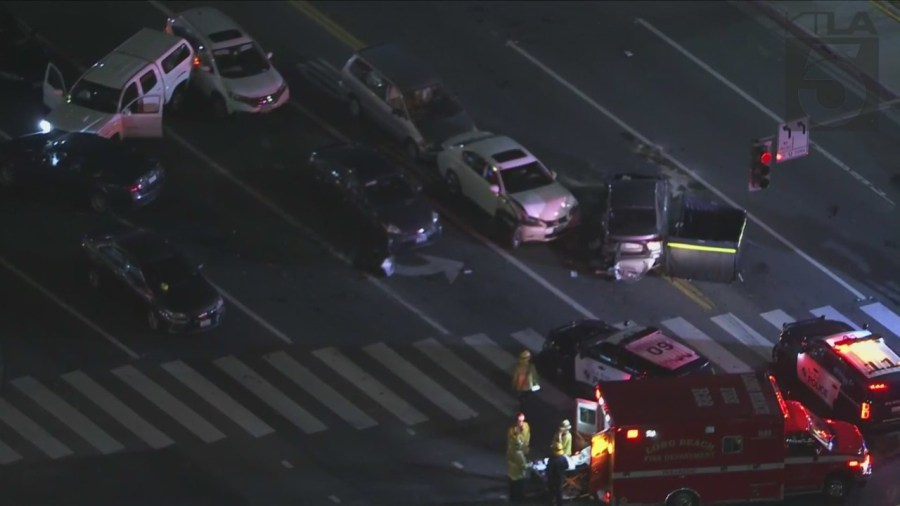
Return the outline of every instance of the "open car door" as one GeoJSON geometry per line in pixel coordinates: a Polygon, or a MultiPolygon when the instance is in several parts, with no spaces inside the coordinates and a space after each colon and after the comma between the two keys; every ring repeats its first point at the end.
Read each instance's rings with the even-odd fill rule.
{"type": "Polygon", "coordinates": [[[142,95],[123,108],[122,113],[123,137],[155,138],[162,137],[163,133],[162,124],[163,100],[160,94],[142,95]]]}
{"type": "Polygon", "coordinates": [[[740,249],[747,220],[746,211],[685,195],[678,220],[665,244],[665,258],[664,263],[667,274],[674,277],[713,282],[729,283],[736,279],[739,272],[740,249]]]}
{"type": "Polygon", "coordinates": [[[44,80],[42,86],[43,104],[47,107],[52,110],[62,104],[67,90],[62,73],[53,63],[48,63],[45,73],[44,80]]]}

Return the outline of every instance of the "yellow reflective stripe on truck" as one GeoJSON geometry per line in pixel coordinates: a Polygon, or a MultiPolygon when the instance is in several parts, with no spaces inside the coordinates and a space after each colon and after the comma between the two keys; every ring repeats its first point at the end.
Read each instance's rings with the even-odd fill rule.
{"type": "Polygon", "coordinates": [[[736,254],[738,249],[730,248],[716,247],[708,246],[696,245],[680,243],[673,243],[669,242],[667,245],[674,248],[679,249],[691,250],[698,251],[704,251],[721,253],[725,253],[736,254]]]}

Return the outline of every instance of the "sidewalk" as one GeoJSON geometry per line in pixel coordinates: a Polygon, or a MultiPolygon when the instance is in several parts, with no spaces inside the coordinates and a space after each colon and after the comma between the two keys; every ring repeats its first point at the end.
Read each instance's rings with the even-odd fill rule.
{"type": "Polygon", "coordinates": [[[884,101],[900,100],[900,25],[900,1],[894,0],[847,1],[783,1],[753,0],[749,3],[784,28],[792,36],[805,42],[824,58],[828,59],[852,75],[860,74],[867,87],[884,101]],[[866,59],[860,46],[873,38],[877,47],[878,55],[877,62],[866,59]],[[874,34],[868,30],[874,28],[874,34]]]}

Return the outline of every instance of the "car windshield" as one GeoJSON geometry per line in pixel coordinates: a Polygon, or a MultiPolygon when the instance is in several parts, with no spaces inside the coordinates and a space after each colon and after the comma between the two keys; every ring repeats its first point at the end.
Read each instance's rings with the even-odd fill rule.
{"type": "Polygon", "coordinates": [[[810,421],[809,430],[810,434],[824,446],[830,450],[832,449],[832,445],[834,438],[834,434],[830,426],[823,420],[813,413],[806,411],[810,421]]]}
{"type": "Polygon", "coordinates": [[[269,70],[270,64],[260,47],[255,43],[248,42],[228,47],[214,50],[213,55],[220,75],[225,78],[240,78],[252,76],[260,74],[269,70]]]}
{"type": "Polygon", "coordinates": [[[504,169],[500,172],[501,176],[506,192],[510,194],[514,194],[533,190],[550,184],[554,181],[548,171],[537,160],[529,163],[515,167],[504,169]]]}
{"type": "Polygon", "coordinates": [[[415,120],[453,117],[462,112],[462,107],[444,88],[439,85],[433,85],[428,87],[408,92],[405,93],[405,101],[411,118],[415,120]]]}
{"type": "Polygon", "coordinates": [[[152,283],[164,283],[168,285],[176,285],[185,281],[196,275],[196,271],[193,266],[183,255],[175,254],[147,265],[143,270],[148,279],[152,283]]]}
{"type": "Polygon", "coordinates": [[[415,194],[411,187],[400,175],[384,177],[366,183],[364,191],[369,201],[376,206],[388,205],[406,201],[413,198],[415,194]]]}
{"type": "Polygon", "coordinates": [[[69,102],[89,109],[105,113],[112,114],[118,112],[118,105],[120,94],[120,90],[100,85],[84,79],[82,79],[75,84],[69,95],[69,102]]]}

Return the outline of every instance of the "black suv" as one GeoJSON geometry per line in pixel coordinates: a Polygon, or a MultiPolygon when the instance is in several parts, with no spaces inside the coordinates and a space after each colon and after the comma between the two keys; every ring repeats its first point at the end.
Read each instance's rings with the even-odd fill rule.
{"type": "Polygon", "coordinates": [[[96,211],[106,211],[110,205],[125,208],[146,205],[157,198],[164,184],[165,173],[157,160],[143,155],[127,145],[92,134],[59,132],[54,133],[26,135],[0,144],[0,188],[10,188],[21,184],[41,189],[55,187],[88,205],[96,211]]]}
{"type": "Polygon", "coordinates": [[[886,426],[900,422],[900,356],[887,345],[882,337],[867,330],[856,330],[847,323],[818,317],[784,325],[778,342],[773,349],[773,369],[783,388],[795,395],[812,397],[825,407],[827,416],[848,421],[863,426],[886,426]]]}

